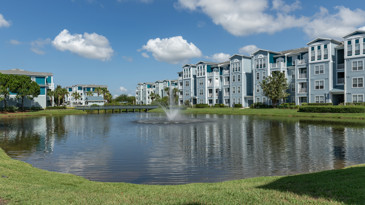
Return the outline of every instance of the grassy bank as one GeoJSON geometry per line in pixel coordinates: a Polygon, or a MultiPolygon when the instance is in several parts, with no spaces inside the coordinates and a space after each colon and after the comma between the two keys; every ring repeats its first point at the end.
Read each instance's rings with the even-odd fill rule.
{"type": "Polygon", "coordinates": [[[63,174],[37,169],[26,163],[9,158],[0,148],[0,202],[11,204],[309,204],[338,204],[342,203],[359,204],[365,202],[365,165],[344,169],[307,174],[281,177],[263,177],[217,183],[179,185],[173,186],[147,185],[139,185],[123,183],[110,183],[94,182],[69,174],[63,174]]]}
{"type": "MultiPolygon", "coordinates": [[[[308,118],[324,119],[325,120],[334,120],[334,119],[347,121],[348,120],[365,121],[365,113],[311,113],[297,112],[297,110],[291,109],[249,109],[227,108],[191,108],[186,110],[182,111],[183,113],[188,114],[216,114],[239,115],[250,115],[261,116],[284,117],[308,118]]],[[[149,112],[163,112],[163,109],[154,109],[149,112]]]]}
{"type": "Polygon", "coordinates": [[[0,118],[19,117],[30,117],[35,116],[33,117],[40,116],[47,116],[66,115],[72,115],[81,114],[85,114],[87,113],[81,110],[67,109],[59,109],[57,110],[45,110],[37,111],[21,112],[17,112],[11,113],[13,112],[7,113],[1,113],[0,111],[0,118]]]}

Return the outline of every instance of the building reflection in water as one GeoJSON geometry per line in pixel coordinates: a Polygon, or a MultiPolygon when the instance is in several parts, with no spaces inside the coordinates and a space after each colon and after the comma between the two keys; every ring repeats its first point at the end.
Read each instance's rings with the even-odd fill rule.
{"type": "Polygon", "coordinates": [[[136,183],[157,184],[177,184],[197,182],[214,182],[259,176],[282,175],[310,172],[328,169],[335,169],[365,162],[365,128],[360,126],[346,126],[305,120],[268,118],[228,115],[191,115],[192,118],[203,118],[205,122],[200,123],[163,125],[159,124],[141,124],[134,122],[140,119],[152,119],[164,117],[160,114],[138,113],[102,115],[83,115],[18,119],[2,119],[0,125],[0,145],[10,156],[30,163],[37,167],[49,170],[76,174],[92,180],[103,181],[120,181],[136,183]]]}

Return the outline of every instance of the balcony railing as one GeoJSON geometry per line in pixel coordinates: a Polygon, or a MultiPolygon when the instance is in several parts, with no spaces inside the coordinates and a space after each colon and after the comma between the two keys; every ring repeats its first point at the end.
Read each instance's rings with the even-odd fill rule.
{"type": "Polygon", "coordinates": [[[300,73],[299,76],[299,78],[307,78],[307,74],[305,73],[300,73]]]}
{"type": "Polygon", "coordinates": [[[307,88],[300,88],[299,91],[299,93],[307,93],[307,88]]]}
{"type": "Polygon", "coordinates": [[[324,59],[328,59],[328,54],[324,54],[324,59]]]}
{"type": "Polygon", "coordinates": [[[360,53],[360,49],[356,50],[355,51],[355,55],[359,55],[360,53]]]}
{"type": "Polygon", "coordinates": [[[223,74],[230,74],[229,70],[223,70],[223,74]]]}
{"type": "Polygon", "coordinates": [[[302,59],[302,60],[297,59],[295,64],[298,65],[303,65],[307,64],[307,60],[302,59]]]}
{"type": "Polygon", "coordinates": [[[344,82],[344,78],[338,78],[337,81],[338,84],[343,84],[344,82]]]}
{"type": "Polygon", "coordinates": [[[339,63],[337,69],[339,70],[343,70],[344,68],[344,63],[340,64],[339,63]]]}
{"type": "Polygon", "coordinates": [[[284,68],[285,67],[284,62],[279,62],[277,63],[271,63],[270,65],[272,69],[279,68],[277,69],[284,68]]]}

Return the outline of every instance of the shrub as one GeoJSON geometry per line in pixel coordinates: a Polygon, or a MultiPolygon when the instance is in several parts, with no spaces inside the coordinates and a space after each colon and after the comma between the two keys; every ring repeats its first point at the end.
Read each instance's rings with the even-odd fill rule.
{"type": "Polygon", "coordinates": [[[302,106],[331,106],[334,104],[330,103],[302,103],[302,106]]]}
{"type": "Polygon", "coordinates": [[[210,106],[207,104],[196,104],[196,108],[206,108],[210,106]]]}
{"type": "Polygon", "coordinates": [[[91,107],[98,107],[100,106],[96,104],[92,104],[91,107]]]}
{"type": "Polygon", "coordinates": [[[226,106],[223,104],[215,104],[214,107],[217,108],[224,108],[226,106]]]}
{"type": "Polygon", "coordinates": [[[5,111],[10,112],[15,112],[19,109],[15,106],[8,106],[5,110],[5,111]]]}
{"type": "Polygon", "coordinates": [[[242,108],[242,104],[234,104],[234,108],[242,108]]]}
{"type": "Polygon", "coordinates": [[[273,108],[273,106],[271,105],[269,105],[259,102],[255,103],[254,103],[250,105],[250,108],[254,108],[258,109],[265,108],[273,108]]]}
{"type": "Polygon", "coordinates": [[[49,110],[62,109],[66,109],[66,106],[55,106],[53,107],[48,107],[45,109],[49,110]]]}
{"type": "Polygon", "coordinates": [[[281,109],[297,109],[300,107],[298,106],[294,103],[283,103],[279,105],[278,108],[281,109]]]}
{"type": "Polygon", "coordinates": [[[355,106],[301,106],[298,111],[299,112],[303,112],[320,113],[365,113],[365,107],[355,106]]]}
{"type": "Polygon", "coordinates": [[[32,111],[37,111],[44,110],[40,107],[32,106],[30,109],[32,111]]]}

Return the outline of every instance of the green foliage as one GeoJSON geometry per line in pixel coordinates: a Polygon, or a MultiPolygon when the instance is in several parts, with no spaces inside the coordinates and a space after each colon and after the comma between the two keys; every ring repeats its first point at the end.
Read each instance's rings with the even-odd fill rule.
{"type": "Polygon", "coordinates": [[[59,106],[64,103],[65,99],[65,96],[68,95],[68,90],[65,88],[63,88],[59,85],[58,84],[54,92],[55,98],[57,101],[57,106],[59,106]]]}
{"type": "Polygon", "coordinates": [[[199,108],[206,108],[210,106],[207,104],[196,104],[196,106],[194,107],[199,108]]]}
{"type": "Polygon", "coordinates": [[[330,103],[302,103],[302,106],[331,106],[334,104],[330,103]]]}
{"type": "Polygon", "coordinates": [[[100,106],[96,104],[92,104],[91,107],[98,107],[100,106]]]}
{"type": "Polygon", "coordinates": [[[264,94],[266,96],[272,100],[273,105],[277,105],[277,102],[282,99],[285,99],[288,95],[289,97],[289,93],[285,92],[287,91],[289,87],[284,73],[276,71],[274,71],[271,76],[269,76],[263,80],[260,84],[264,94]]]}
{"type": "Polygon", "coordinates": [[[268,105],[261,102],[256,102],[258,103],[254,103],[250,105],[250,108],[260,109],[265,108],[273,108],[273,106],[272,105],[268,105]]]}
{"type": "Polygon", "coordinates": [[[222,108],[227,107],[223,104],[215,104],[214,107],[217,108],[222,108]]]}
{"type": "Polygon", "coordinates": [[[299,109],[299,106],[294,103],[283,103],[279,105],[278,108],[283,109],[299,109]]]}
{"type": "Polygon", "coordinates": [[[242,104],[234,104],[234,108],[242,108],[242,104]]]}
{"type": "Polygon", "coordinates": [[[135,104],[135,96],[129,96],[125,94],[122,94],[120,95],[113,100],[117,102],[119,103],[130,104],[135,104]]]}
{"type": "Polygon", "coordinates": [[[56,106],[52,107],[48,107],[45,109],[50,110],[56,110],[63,109],[67,109],[66,106],[56,106]]]}
{"type": "Polygon", "coordinates": [[[5,75],[0,73],[0,92],[1,98],[0,96],[0,101],[4,101],[4,107],[6,110],[7,106],[7,102],[10,94],[10,92],[14,90],[16,85],[16,76],[14,75],[5,75]]]}
{"type": "Polygon", "coordinates": [[[302,106],[299,108],[299,112],[322,113],[365,113],[365,107],[361,106],[302,106]]]}
{"type": "Polygon", "coordinates": [[[184,103],[185,106],[190,106],[190,101],[189,100],[185,100],[184,103]]]}
{"type": "Polygon", "coordinates": [[[10,112],[17,112],[18,110],[19,109],[15,106],[7,106],[9,107],[5,108],[5,111],[10,112]]]}
{"type": "Polygon", "coordinates": [[[25,98],[33,99],[33,98],[37,97],[40,93],[40,87],[36,82],[32,81],[30,77],[28,76],[20,75],[15,77],[15,82],[13,87],[11,88],[11,92],[17,93],[15,94],[18,96],[16,97],[21,99],[21,109],[24,110],[24,102],[25,98]]]}

